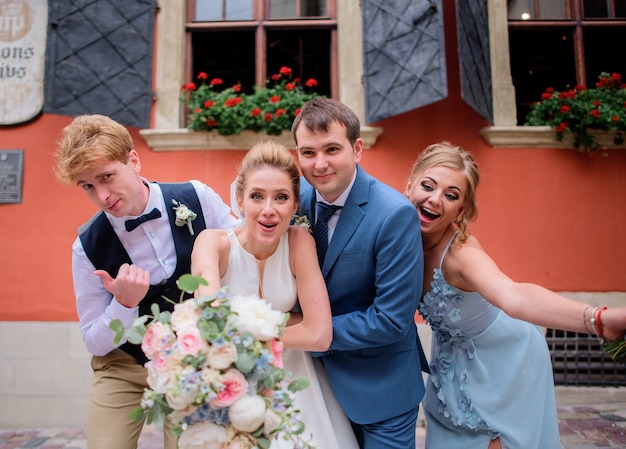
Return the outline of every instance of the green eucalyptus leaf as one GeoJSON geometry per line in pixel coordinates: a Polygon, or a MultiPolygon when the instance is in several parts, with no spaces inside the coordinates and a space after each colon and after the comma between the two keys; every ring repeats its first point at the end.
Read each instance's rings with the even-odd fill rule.
{"type": "Polygon", "coordinates": [[[129,342],[135,344],[141,344],[147,327],[143,326],[139,327],[135,326],[136,327],[133,327],[128,330],[126,335],[129,342]]]}
{"type": "Polygon", "coordinates": [[[306,377],[299,377],[290,383],[288,387],[289,391],[295,392],[300,391],[304,389],[309,386],[310,382],[310,380],[306,377]]]}
{"type": "Polygon", "coordinates": [[[208,281],[201,277],[189,274],[183,274],[176,282],[179,289],[188,293],[192,293],[199,288],[200,285],[209,286],[208,281]]]}
{"type": "Polygon", "coordinates": [[[238,370],[245,374],[249,373],[254,368],[256,357],[252,354],[245,352],[239,353],[236,362],[236,366],[238,370]]]}
{"type": "Polygon", "coordinates": [[[141,407],[137,407],[139,408],[135,408],[130,414],[129,417],[134,420],[134,421],[139,422],[143,421],[146,415],[145,410],[141,407]]]}
{"type": "Polygon", "coordinates": [[[125,333],[125,329],[123,324],[121,320],[117,319],[115,319],[110,322],[109,327],[109,328],[115,332],[114,342],[117,346],[121,342],[123,338],[125,333]]]}

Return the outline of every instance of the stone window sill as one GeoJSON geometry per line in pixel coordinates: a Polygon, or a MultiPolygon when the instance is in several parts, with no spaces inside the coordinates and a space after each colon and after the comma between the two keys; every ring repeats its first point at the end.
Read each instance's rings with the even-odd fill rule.
{"type": "MultiPolygon", "coordinates": [[[[289,131],[284,131],[280,136],[275,136],[244,130],[240,134],[227,136],[219,135],[216,131],[204,132],[194,132],[184,128],[178,129],[141,129],[140,134],[152,150],[157,152],[164,151],[225,150],[246,150],[251,148],[254,144],[263,139],[271,139],[281,143],[290,149],[295,149],[295,144],[289,131]]],[[[361,136],[364,141],[364,147],[368,149],[374,146],[378,137],[384,132],[382,127],[361,127],[361,136]]]]}
{"type": "MultiPolygon", "coordinates": [[[[555,141],[555,131],[547,126],[493,126],[481,129],[481,134],[492,147],[514,148],[574,148],[573,143],[573,137],[570,133],[565,135],[563,141],[555,141]]],[[[596,131],[594,133],[598,142],[602,148],[626,148],[626,144],[617,145],[614,143],[615,131],[596,131]]]]}

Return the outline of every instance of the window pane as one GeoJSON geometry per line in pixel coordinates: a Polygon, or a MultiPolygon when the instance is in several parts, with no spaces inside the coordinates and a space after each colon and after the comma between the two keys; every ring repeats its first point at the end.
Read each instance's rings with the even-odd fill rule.
{"type": "Polygon", "coordinates": [[[276,19],[277,18],[290,18],[297,17],[297,3],[293,0],[270,0],[270,18],[276,19]]]}
{"type": "Polygon", "coordinates": [[[314,78],[319,82],[315,92],[323,95],[330,96],[330,31],[324,30],[313,30],[309,31],[295,30],[276,30],[267,32],[267,76],[278,73],[282,66],[291,67],[294,77],[298,77],[304,82],[310,78],[314,78]]]}
{"type": "Polygon", "coordinates": [[[197,0],[195,6],[195,21],[215,21],[222,20],[222,4],[220,0],[220,2],[207,0],[197,0]]]}
{"type": "Polygon", "coordinates": [[[585,56],[587,83],[588,87],[593,87],[598,79],[598,75],[602,72],[612,73],[617,72],[626,77],[626,59],[622,57],[615,57],[615,46],[609,43],[621,43],[626,41],[626,27],[607,27],[601,28],[584,29],[585,56]]]}
{"type": "Polygon", "coordinates": [[[609,17],[609,0],[584,0],[584,18],[605,18],[609,17]]]}
{"type": "Polygon", "coordinates": [[[618,18],[625,18],[626,16],[626,0],[615,0],[615,17],[618,18]]]}
{"type": "Polygon", "coordinates": [[[269,15],[271,19],[284,18],[313,17],[322,17],[327,15],[327,4],[326,0],[299,0],[300,6],[300,14],[298,15],[296,0],[270,0],[270,11],[269,15]]]}
{"type": "Polygon", "coordinates": [[[253,17],[252,0],[196,0],[195,21],[210,21],[233,20],[251,20],[253,17]],[[225,12],[222,5],[225,4],[225,12]]]}
{"type": "Polygon", "coordinates": [[[558,0],[539,0],[539,19],[561,19],[565,18],[565,9],[564,0],[556,1],[558,0]]]}
{"type": "Polygon", "coordinates": [[[573,42],[571,30],[520,29],[509,29],[511,70],[516,96],[518,124],[524,124],[531,105],[539,100],[541,95],[548,86],[560,90],[576,84],[573,42]]]}
{"type": "Polygon", "coordinates": [[[241,81],[243,92],[251,93],[255,80],[255,35],[253,31],[222,31],[218,32],[197,32],[192,34],[192,70],[191,81],[197,82],[197,75],[201,72],[207,73],[209,80],[213,78],[222,78],[225,87],[229,87],[241,81]]]}
{"type": "Polygon", "coordinates": [[[533,0],[508,0],[508,20],[528,20],[534,17],[533,9],[533,0]]]}
{"type": "Polygon", "coordinates": [[[327,4],[326,0],[300,0],[301,8],[301,16],[306,17],[320,17],[327,16],[327,4]]]}
{"type": "Polygon", "coordinates": [[[226,20],[251,20],[253,16],[252,0],[226,0],[226,20]]]}

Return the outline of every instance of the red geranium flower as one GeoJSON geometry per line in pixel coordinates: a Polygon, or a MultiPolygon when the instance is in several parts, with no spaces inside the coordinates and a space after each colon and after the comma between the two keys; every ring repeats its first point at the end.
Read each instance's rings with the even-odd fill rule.
{"type": "Polygon", "coordinates": [[[206,100],[204,104],[204,107],[208,109],[209,108],[213,106],[214,104],[215,103],[211,100],[206,100]]]}
{"type": "Polygon", "coordinates": [[[219,85],[223,84],[223,83],[222,79],[218,78],[214,78],[210,81],[210,85],[212,86],[219,85]]]}
{"type": "Polygon", "coordinates": [[[571,111],[571,110],[570,106],[566,105],[562,105],[560,108],[560,112],[564,113],[567,112],[571,111]]]}
{"type": "Polygon", "coordinates": [[[273,95],[275,96],[270,97],[269,102],[272,103],[278,103],[280,101],[280,97],[277,95],[273,95]]]}
{"type": "Polygon", "coordinates": [[[197,78],[201,80],[205,80],[209,77],[208,76],[205,72],[200,72],[197,77],[197,78]]]}
{"type": "Polygon", "coordinates": [[[279,73],[285,76],[290,76],[292,73],[292,69],[288,67],[284,66],[280,68],[279,73]]]}
{"type": "Polygon", "coordinates": [[[305,83],[306,86],[309,87],[313,87],[318,86],[318,83],[316,79],[310,78],[305,83]]]}
{"type": "Polygon", "coordinates": [[[266,122],[270,122],[271,121],[273,117],[271,113],[267,112],[269,113],[265,113],[264,118],[264,119],[266,122]]]}
{"type": "Polygon", "coordinates": [[[285,109],[281,108],[277,109],[277,110],[275,114],[277,118],[281,116],[282,115],[286,114],[286,113],[285,109]]]}
{"type": "Polygon", "coordinates": [[[594,109],[590,111],[590,115],[596,118],[598,118],[600,115],[600,111],[598,109],[594,109]]]}
{"type": "Polygon", "coordinates": [[[563,132],[569,125],[569,123],[567,122],[561,122],[556,128],[556,132],[559,133],[563,132]]]}
{"type": "Polygon", "coordinates": [[[543,92],[541,96],[541,100],[547,100],[551,98],[552,98],[553,94],[549,92],[543,92]]]}
{"type": "Polygon", "coordinates": [[[295,84],[293,83],[288,83],[285,85],[285,89],[289,91],[290,91],[294,89],[295,89],[295,84]]]}
{"type": "Polygon", "coordinates": [[[261,109],[257,107],[256,107],[251,110],[251,116],[256,117],[258,117],[261,113],[261,109]]]}
{"type": "Polygon", "coordinates": [[[182,89],[189,92],[189,91],[193,91],[196,89],[196,85],[192,82],[188,82],[190,83],[185,84],[181,87],[182,89]]]}
{"type": "Polygon", "coordinates": [[[243,100],[239,97],[233,97],[235,98],[230,98],[225,101],[225,106],[230,107],[234,106],[241,103],[242,101],[243,100]]]}

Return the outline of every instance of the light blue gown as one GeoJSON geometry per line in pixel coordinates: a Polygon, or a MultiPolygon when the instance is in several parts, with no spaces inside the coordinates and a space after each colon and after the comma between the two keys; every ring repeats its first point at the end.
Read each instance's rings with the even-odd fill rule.
{"type": "Polygon", "coordinates": [[[433,329],[429,378],[423,403],[426,420],[426,448],[431,449],[486,449],[491,439],[500,437],[503,449],[556,449],[561,448],[558,425],[551,360],[545,337],[537,326],[508,316],[503,311],[489,303],[476,292],[466,292],[450,286],[444,279],[441,268],[454,235],[445,250],[428,292],[419,306],[419,311],[433,329]]]}

